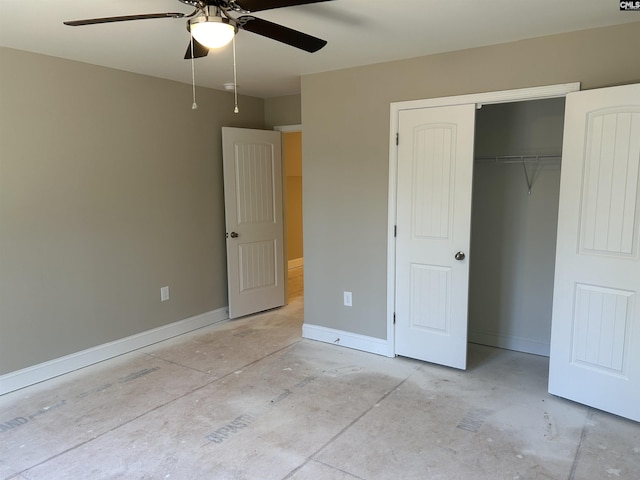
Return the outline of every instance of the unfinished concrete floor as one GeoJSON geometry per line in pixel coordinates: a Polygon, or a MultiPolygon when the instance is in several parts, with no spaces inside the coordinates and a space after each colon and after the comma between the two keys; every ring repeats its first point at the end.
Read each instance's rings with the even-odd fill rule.
{"type": "Polygon", "coordinates": [[[387,358],[300,338],[303,310],[302,297],[297,297],[285,308],[205,328],[0,397],[0,424],[21,418],[12,428],[0,429],[0,479],[290,479],[294,480],[405,479],[640,479],[640,425],[545,393],[548,363],[546,358],[470,344],[468,370],[464,372],[402,358],[387,358]]]}

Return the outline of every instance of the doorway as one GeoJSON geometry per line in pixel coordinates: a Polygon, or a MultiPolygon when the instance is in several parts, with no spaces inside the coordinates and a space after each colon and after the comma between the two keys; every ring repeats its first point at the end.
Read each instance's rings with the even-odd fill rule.
{"type": "Polygon", "coordinates": [[[476,111],[476,117],[472,198],[468,323],[468,338],[469,342],[549,357],[556,241],[565,98],[548,99],[487,105],[476,111]]]}
{"type": "MultiPolygon", "coordinates": [[[[440,109],[454,112],[450,107],[464,105],[474,106],[473,110],[457,119],[452,118],[446,125],[435,123],[436,130],[448,125],[455,129],[462,128],[472,130],[463,143],[445,151],[456,156],[462,151],[470,153],[461,157],[460,168],[455,168],[456,175],[450,178],[455,179],[456,185],[451,185],[451,192],[471,190],[472,169],[473,155],[475,120],[475,109],[495,104],[562,97],[570,93],[579,91],[580,83],[572,83],[529,88],[401,102],[391,104],[390,120],[389,183],[387,255],[387,331],[386,354],[391,357],[399,354],[396,319],[397,296],[402,290],[397,287],[398,275],[396,255],[402,232],[411,232],[410,225],[399,225],[399,195],[407,191],[407,187],[400,188],[399,167],[402,146],[412,142],[412,127],[403,133],[401,127],[401,116],[406,117],[405,112],[420,110],[440,109]]],[[[460,337],[461,341],[456,343],[456,363],[463,365],[466,361],[467,327],[467,314],[468,301],[465,288],[463,298],[455,291],[455,303],[453,293],[450,301],[457,305],[464,304],[457,311],[464,312],[463,317],[447,319],[454,331],[448,326],[443,335],[460,337]]],[[[456,248],[462,248],[456,256],[457,261],[450,265],[450,272],[468,275],[469,259],[463,254],[470,246],[463,240],[456,248]]],[[[438,334],[434,331],[433,345],[441,344],[438,334]]],[[[452,200],[451,206],[468,200],[452,200]]],[[[438,213],[443,216],[447,211],[438,213]]]]}

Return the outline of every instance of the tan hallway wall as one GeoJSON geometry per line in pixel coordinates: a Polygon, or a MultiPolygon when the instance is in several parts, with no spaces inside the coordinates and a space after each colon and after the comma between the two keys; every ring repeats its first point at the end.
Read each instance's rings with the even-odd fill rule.
{"type": "Polygon", "coordinates": [[[303,198],[302,187],[302,132],[287,132],[283,134],[283,154],[285,162],[287,203],[286,207],[287,213],[287,256],[289,261],[303,258],[303,216],[302,202],[303,198]]]}

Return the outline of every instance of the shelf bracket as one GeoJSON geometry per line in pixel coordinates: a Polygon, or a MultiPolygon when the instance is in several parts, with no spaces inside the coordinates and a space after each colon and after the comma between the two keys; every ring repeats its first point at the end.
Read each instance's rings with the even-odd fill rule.
{"type": "Polygon", "coordinates": [[[523,158],[522,162],[524,174],[528,189],[528,195],[531,195],[533,177],[530,178],[529,173],[527,167],[527,163],[525,159],[523,158]]]}

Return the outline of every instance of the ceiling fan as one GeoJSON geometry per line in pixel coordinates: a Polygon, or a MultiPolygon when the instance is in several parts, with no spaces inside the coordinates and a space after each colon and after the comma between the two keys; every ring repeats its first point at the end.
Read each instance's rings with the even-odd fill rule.
{"type": "Polygon", "coordinates": [[[194,8],[191,14],[174,12],[118,16],[69,21],[62,22],[70,26],[81,26],[106,23],[163,18],[188,18],[187,30],[191,32],[193,43],[189,43],[184,59],[192,59],[206,56],[211,48],[217,48],[228,44],[240,29],[248,31],[303,50],[312,53],[318,51],[326,45],[327,41],[287,27],[255,17],[250,13],[272,9],[323,2],[328,0],[177,0],[194,8]]]}

